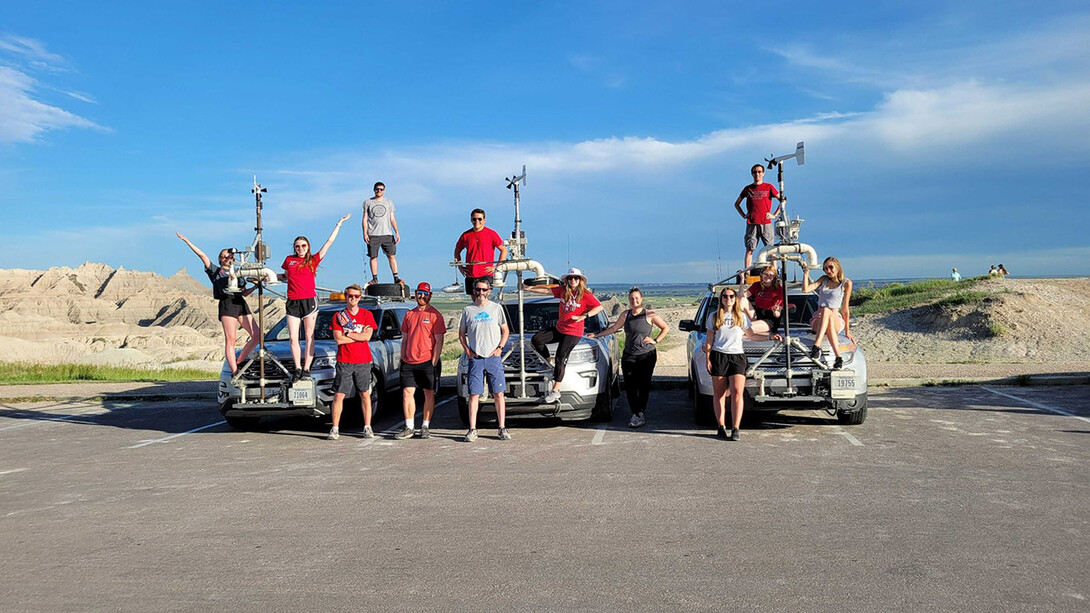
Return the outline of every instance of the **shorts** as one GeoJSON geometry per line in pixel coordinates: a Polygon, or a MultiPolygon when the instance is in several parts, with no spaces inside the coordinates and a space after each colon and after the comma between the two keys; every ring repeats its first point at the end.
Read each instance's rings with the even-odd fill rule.
{"type": "Polygon", "coordinates": [[[242,295],[238,294],[219,300],[218,309],[218,314],[221,319],[225,316],[236,318],[240,318],[246,315],[251,315],[252,313],[248,306],[245,299],[242,295]]]}
{"type": "Polygon", "coordinates": [[[336,368],[331,391],[335,394],[342,394],[351,397],[357,392],[366,392],[371,386],[371,369],[372,363],[350,363],[338,362],[336,368]]]}
{"type": "MultiPolygon", "coordinates": [[[[831,319],[831,324],[835,333],[839,334],[844,328],[843,316],[839,310],[836,310],[832,312],[834,315],[831,319]]],[[[821,307],[813,317],[810,322],[811,329],[816,332],[821,323],[821,314],[823,307],[821,307]]]]}
{"type": "Polygon", "coordinates": [[[489,388],[492,394],[502,393],[506,391],[506,384],[503,366],[500,355],[481,358],[468,358],[467,384],[470,395],[481,395],[484,391],[485,378],[487,378],[489,388]]]}
{"type": "Polygon", "coordinates": [[[386,255],[391,256],[396,254],[396,244],[395,237],[391,235],[384,235],[382,236],[371,236],[370,241],[367,245],[367,254],[369,258],[377,258],[380,248],[386,255]]]}
{"type": "Polygon", "coordinates": [[[773,224],[747,224],[745,235],[745,247],[747,251],[755,251],[759,241],[764,243],[766,246],[774,244],[774,237],[773,224]]]}
{"type": "Polygon", "coordinates": [[[769,326],[770,331],[775,331],[779,329],[782,324],[783,312],[781,309],[779,317],[775,316],[771,309],[767,309],[755,308],[756,319],[759,320],[765,321],[769,326]]]}
{"type": "Polygon", "coordinates": [[[711,361],[712,369],[710,375],[716,377],[726,377],[736,375],[745,375],[748,362],[744,354],[728,354],[713,350],[711,353],[711,361]]]}
{"type": "Polygon", "coordinates": [[[303,319],[317,315],[317,298],[308,298],[306,299],[288,299],[286,302],[286,309],[287,315],[298,318],[303,319]]]}
{"type": "Polygon", "coordinates": [[[493,279],[493,275],[485,275],[487,276],[473,277],[465,277],[465,293],[470,296],[473,296],[473,288],[474,284],[480,281],[486,281],[491,287],[493,279]]]}
{"type": "Polygon", "coordinates": [[[435,365],[429,360],[419,364],[413,364],[402,362],[400,368],[399,373],[400,381],[402,388],[418,388],[434,390],[436,381],[435,370],[435,365]]]}

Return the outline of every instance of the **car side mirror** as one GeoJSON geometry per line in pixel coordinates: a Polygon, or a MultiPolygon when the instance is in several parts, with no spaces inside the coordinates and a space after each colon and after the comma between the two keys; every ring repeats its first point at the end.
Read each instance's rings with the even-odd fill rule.
{"type": "Polygon", "coordinates": [[[681,331],[689,332],[698,330],[694,320],[688,319],[686,320],[681,320],[678,325],[678,329],[681,331]]]}

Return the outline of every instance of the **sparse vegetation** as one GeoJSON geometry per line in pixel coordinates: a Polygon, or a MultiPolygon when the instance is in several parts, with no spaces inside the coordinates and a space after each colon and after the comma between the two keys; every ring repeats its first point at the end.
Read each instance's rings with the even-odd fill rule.
{"type": "Polygon", "coordinates": [[[163,382],[212,380],[218,377],[218,373],[189,368],[179,369],[174,368],[154,369],[78,364],[63,364],[49,365],[21,362],[0,362],[0,383],[17,384],[67,383],[85,381],[138,382],[163,382]]]}
{"type": "Polygon", "coordinates": [[[981,301],[990,294],[984,292],[968,290],[980,281],[987,280],[986,276],[968,278],[958,282],[945,279],[933,279],[913,282],[908,284],[894,283],[881,288],[870,286],[853,289],[851,304],[853,314],[862,315],[889,312],[934,303],[946,305],[970,304],[981,301]]]}
{"type": "Polygon", "coordinates": [[[997,322],[992,322],[988,327],[989,334],[993,337],[1000,337],[1004,336],[1009,333],[1008,328],[1001,323],[997,322]]]}

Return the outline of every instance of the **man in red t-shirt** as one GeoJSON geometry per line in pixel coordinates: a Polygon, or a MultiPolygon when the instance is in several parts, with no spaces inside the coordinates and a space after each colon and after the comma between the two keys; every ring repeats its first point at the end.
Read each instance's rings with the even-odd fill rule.
{"type": "Polygon", "coordinates": [[[738,213],[747,220],[745,236],[745,267],[747,271],[752,264],[753,253],[759,242],[763,242],[766,246],[774,244],[773,226],[772,222],[780,213],[782,201],[778,192],[774,186],[763,182],[764,168],[761,164],[754,164],[751,169],[751,173],[754,179],[753,183],[743,188],[734,205],[738,213]],[[771,198],[775,198],[779,201],[776,210],[771,212],[771,198]],[[747,211],[743,212],[740,204],[744,199],[747,204],[747,211]]]}
{"type": "Polygon", "coordinates": [[[423,421],[419,434],[419,438],[430,438],[430,421],[433,414],[436,383],[441,374],[436,370],[440,359],[446,327],[442,314],[430,304],[432,293],[430,284],[421,281],[413,294],[418,306],[406,313],[401,326],[402,333],[400,379],[403,392],[403,404],[405,427],[394,435],[397,440],[413,436],[416,407],[415,394],[417,387],[422,387],[424,395],[423,421]]]}
{"type": "Polygon", "coordinates": [[[364,423],[364,438],[374,438],[371,422],[372,403],[369,391],[371,384],[371,365],[373,360],[369,345],[370,340],[377,326],[372,314],[367,310],[359,308],[359,302],[362,296],[362,289],[359,285],[353,284],[344,289],[348,307],[334,316],[330,328],[338,345],[336,370],[333,385],[332,428],[327,438],[335,441],[339,436],[339,424],[345,396],[351,393],[360,393],[364,423]]]}
{"type": "Polygon", "coordinates": [[[490,286],[495,267],[490,262],[506,260],[508,254],[508,250],[499,235],[492,229],[485,227],[486,213],[478,207],[471,212],[471,219],[472,227],[461,235],[456,244],[454,252],[454,259],[459,261],[462,250],[466,250],[465,262],[489,262],[484,264],[472,264],[460,267],[461,272],[465,275],[465,291],[467,295],[473,295],[472,290],[477,280],[488,279],[490,286]],[[499,257],[494,259],[494,249],[499,249],[499,257]]]}

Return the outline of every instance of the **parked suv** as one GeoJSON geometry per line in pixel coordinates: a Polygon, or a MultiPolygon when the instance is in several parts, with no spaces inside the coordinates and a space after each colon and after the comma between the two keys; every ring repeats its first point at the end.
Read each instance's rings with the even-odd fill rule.
{"type": "MultiPolygon", "coordinates": [[[[511,335],[502,353],[507,387],[506,396],[506,416],[558,418],[565,420],[595,419],[608,422],[612,417],[614,400],[619,396],[619,345],[616,335],[593,339],[583,337],[571,352],[559,390],[562,398],[557,402],[545,404],[543,397],[553,384],[552,370],[531,347],[530,338],[536,332],[553,327],[558,319],[559,300],[551,297],[524,298],[525,328],[525,381],[521,375],[520,361],[518,304],[516,299],[504,300],[501,304],[505,310],[511,335]]],[[[459,412],[463,422],[468,424],[467,358],[464,353],[459,359],[456,378],[459,412]]],[[[585,333],[597,333],[608,327],[608,318],[601,312],[585,320],[585,333]]],[[[479,415],[487,419],[495,415],[494,401],[487,389],[480,399],[479,415]]],[[[550,355],[555,355],[556,344],[549,346],[550,355]]]]}
{"type": "MultiPolygon", "coordinates": [[[[332,386],[336,363],[337,347],[330,325],[335,314],[346,307],[345,302],[322,300],[320,304],[314,333],[315,343],[314,359],[310,370],[312,379],[291,383],[295,370],[290,351],[290,343],[286,317],[270,329],[265,336],[264,384],[261,378],[261,365],[256,352],[239,366],[246,366],[240,375],[233,379],[226,363],[221,371],[218,393],[220,410],[228,424],[240,430],[255,427],[262,416],[289,415],[306,415],[323,419],[330,414],[333,397],[332,386]]],[[[373,413],[377,413],[382,396],[401,389],[398,373],[401,351],[401,324],[407,311],[416,305],[405,301],[365,297],[359,306],[371,312],[378,327],[369,344],[373,359],[371,396],[373,413]]],[[[357,396],[352,404],[360,405],[357,396]]],[[[302,351],[306,342],[300,341],[302,351]]]]}
{"type": "MultiPolygon", "coordinates": [[[[814,293],[802,294],[800,283],[789,283],[787,287],[791,336],[802,341],[805,350],[793,346],[790,350],[790,381],[788,377],[788,356],[784,346],[764,356],[775,345],[774,341],[744,341],[745,353],[752,372],[746,378],[745,411],[766,411],[824,409],[835,415],[841,424],[862,424],[867,414],[867,370],[864,352],[840,333],[839,340],[844,367],[834,371],[827,367],[833,360],[831,348],[825,342],[820,366],[806,356],[814,338],[808,322],[817,310],[817,297],[814,293]]],[[[715,425],[712,407],[712,385],[702,348],[705,338],[704,325],[709,313],[717,309],[717,298],[724,285],[715,285],[701,300],[694,319],[681,321],[678,329],[689,332],[687,343],[689,393],[694,403],[694,419],[700,425],[715,425]]]]}

